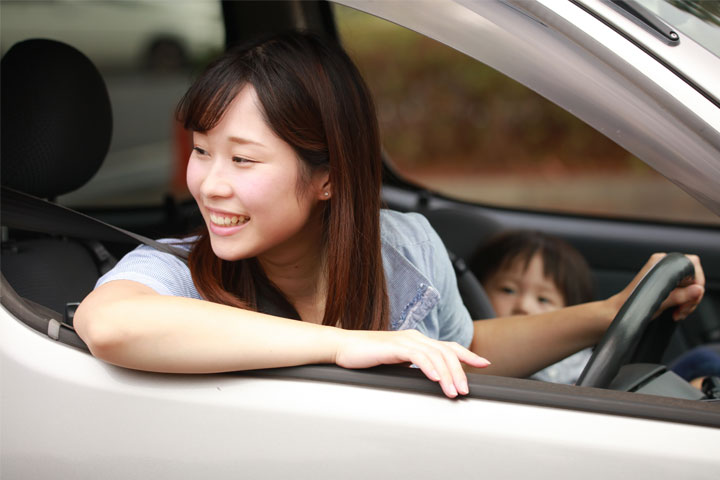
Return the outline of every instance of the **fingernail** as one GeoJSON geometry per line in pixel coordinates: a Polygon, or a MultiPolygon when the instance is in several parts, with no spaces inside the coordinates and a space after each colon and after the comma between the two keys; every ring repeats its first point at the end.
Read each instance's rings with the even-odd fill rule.
{"type": "Polygon", "coordinates": [[[440,379],[440,377],[437,371],[435,370],[434,370],[430,372],[432,379],[432,380],[437,381],[441,380],[440,379]]]}
{"type": "Polygon", "coordinates": [[[449,386],[448,384],[448,391],[451,395],[453,397],[457,396],[458,394],[457,390],[455,389],[454,385],[450,384],[449,386]]]}
{"type": "Polygon", "coordinates": [[[469,392],[469,390],[468,385],[466,381],[462,381],[458,387],[459,392],[464,395],[468,394],[469,392]]]}

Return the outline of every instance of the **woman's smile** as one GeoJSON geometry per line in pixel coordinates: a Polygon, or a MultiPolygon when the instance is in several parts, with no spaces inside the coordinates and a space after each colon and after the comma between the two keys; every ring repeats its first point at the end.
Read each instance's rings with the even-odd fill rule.
{"type": "Polygon", "coordinates": [[[240,216],[235,215],[229,216],[221,215],[210,213],[210,219],[213,224],[221,226],[234,226],[239,224],[241,225],[246,223],[250,220],[249,217],[240,215],[240,216]]]}
{"type": "Polygon", "coordinates": [[[211,210],[207,210],[207,222],[209,230],[214,234],[224,236],[232,235],[240,230],[250,221],[250,217],[246,215],[235,213],[230,213],[211,210]]]}

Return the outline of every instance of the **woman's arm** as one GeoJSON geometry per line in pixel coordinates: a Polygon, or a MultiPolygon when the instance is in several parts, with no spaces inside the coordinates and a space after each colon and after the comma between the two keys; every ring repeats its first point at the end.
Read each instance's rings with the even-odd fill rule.
{"type": "Polygon", "coordinates": [[[486,366],[488,362],[456,344],[432,340],[415,331],[393,332],[351,331],[276,317],[195,299],[160,295],[145,285],[130,280],[116,280],[98,287],[79,306],[74,318],[75,329],[95,356],[113,364],[141,370],[176,373],[207,373],[319,363],[335,363],[346,368],[361,368],[384,364],[410,362],[416,364],[431,380],[439,382],[445,394],[452,397],[469,390],[460,362],[477,367],[486,366]]]}
{"type": "MultiPolygon", "coordinates": [[[[574,306],[543,314],[475,321],[473,341],[470,347],[472,351],[491,359],[494,364],[481,372],[487,374],[525,377],[582,349],[597,343],[629,295],[648,270],[665,255],[654,254],[630,284],[621,292],[606,300],[574,306]]],[[[660,307],[658,314],[668,308],[675,308],[673,319],[678,320],[688,317],[703,297],[705,280],[698,256],[688,255],[695,267],[695,277],[673,290],[660,307]]]]}

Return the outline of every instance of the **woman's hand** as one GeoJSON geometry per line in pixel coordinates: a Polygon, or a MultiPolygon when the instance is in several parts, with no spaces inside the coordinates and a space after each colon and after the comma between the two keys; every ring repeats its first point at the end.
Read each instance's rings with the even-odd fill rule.
{"type": "Polygon", "coordinates": [[[418,366],[429,379],[439,383],[444,393],[450,398],[469,393],[466,375],[462,367],[461,362],[480,369],[487,366],[491,363],[454,342],[446,342],[430,339],[416,330],[386,331],[377,332],[371,331],[342,330],[341,337],[335,356],[335,364],[347,368],[366,368],[383,364],[393,364],[409,362],[418,366]]]}
{"type": "MultiPolygon", "coordinates": [[[[693,312],[702,299],[705,289],[705,280],[704,273],[699,258],[695,255],[686,255],[694,265],[695,273],[694,277],[689,277],[683,280],[678,287],[671,292],[655,314],[656,317],[668,308],[675,308],[672,314],[673,320],[678,321],[684,319],[693,312]]],[[[618,310],[629,297],[633,290],[648,271],[667,254],[664,253],[654,253],[628,286],[619,293],[613,297],[618,310]]]]}

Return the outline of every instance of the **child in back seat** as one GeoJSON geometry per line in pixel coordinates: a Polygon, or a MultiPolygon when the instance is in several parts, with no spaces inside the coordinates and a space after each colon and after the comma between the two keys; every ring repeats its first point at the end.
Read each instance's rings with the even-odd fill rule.
{"type": "MultiPolygon", "coordinates": [[[[565,307],[591,301],[593,296],[592,278],[588,264],[578,251],[560,238],[532,230],[517,230],[503,233],[493,238],[476,252],[470,263],[470,267],[483,285],[498,317],[533,314],[558,310],[565,307]]],[[[531,378],[548,382],[574,384],[578,379],[591,355],[591,348],[586,348],[534,374],[531,378]]]]}

